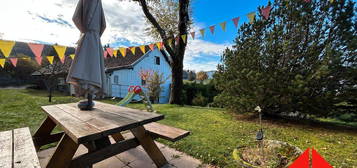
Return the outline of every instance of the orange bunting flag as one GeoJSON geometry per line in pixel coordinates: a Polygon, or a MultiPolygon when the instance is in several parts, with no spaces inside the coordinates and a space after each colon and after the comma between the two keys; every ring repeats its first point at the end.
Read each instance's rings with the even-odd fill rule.
{"type": "Polygon", "coordinates": [[[43,44],[38,44],[28,43],[28,45],[32,52],[34,53],[35,57],[41,57],[41,56],[44,46],[43,44]]]}
{"type": "Polygon", "coordinates": [[[119,50],[122,56],[125,57],[126,56],[126,52],[127,48],[122,48],[124,47],[120,48],[119,49],[119,50]]]}
{"type": "Polygon", "coordinates": [[[103,51],[103,54],[104,58],[107,58],[108,53],[105,49],[105,51],[103,51]]]}
{"type": "Polygon", "coordinates": [[[256,12],[250,12],[252,13],[248,13],[247,16],[249,20],[250,23],[252,24],[253,23],[255,18],[256,12]]]}
{"type": "Polygon", "coordinates": [[[215,25],[209,27],[211,33],[214,34],[215,26],[215,25]]]}
{"type": "Polygon", "coordinates": [[[226,29],[226,21],[221,23],[220,22],[220,26],[225,33],[226,29]]]}
{"type": "Polygon", "coordinates": [[[66,46],[53,45],[53,46],[57,53],[59,57],[61,62],[64,63],[65,57],[66,46]]]}
{"type": "Polygon", "coordinates": [[[147,46],[144,45],[142,45],[139,47],[143,54],[147,53],[146,52],[146,48],[145,47],[147,46]]]}
{"type": "Polygon", "coordinates": [[[186,43],[187,35],[185,34],[183,35],[181,35],[181,37],[184,43],[186,43]]]}
{"type": "MultiPolygon", "coordinates": [[[[35,57],[36,62],[40,65],[42,64],[42,56],[38,57],[35,57]]],[[[62,61],[62,63],[63,63],[63,62],[62,61]]]]}
{"type": "Polygon", "coordinates": [[[47,59],[50,64],[53,64],[54,58],[54,56],[47,56],[47,59]]]}
{"type": "Polygon", "coordinates": [[[10,61],[15,68],[17,65],[18,58],[10,58],[10,61]]]}
{"type": "Polygon", "coordinates": [[[113,56],[116,57],[117,57],[118,50],[113,50],[113,56]]]}
{"type": "Polygon", "coordinates": [[[152,52],[154,49],[155,44],[149,44],[149,48],[150,48],[152,52]]]}
{"type": "Polygon", "coordinates": [[[3,69],[5,65],[5,59],[0,59],[0,65],[3,69]]]}
{"type": "Polygon", "coordinates": [[[240,17],[235,17],[237,18],[233,18],[232,20],[236,28],[238,28],[238,23],[240,19],[240,17]]]}
{"type": "Polygon", "coordinates": [[[71,54],[69,55],[72,60],[74,60],[75,56],[75,54],[71,54]]]}
{"type": "Polygon", "coordinates": [[[192,39],[195,39],[195,32],[191,32],[190,34],[191,34],[192,39]]]}
{"type": "Polygon", "coordinates": [[[113,49],[111,48],[106,48],[106,50],[109,55],[109,56],[113,57],[113,49]]]}
{"type": "Polygon", "coordinates": [[[161,50],[163,46],[161,45],[163,45],[162,42],[157,42],[156,44],[159,50],[161,50]]]}
{"type": "Polygon", "coordinates": [[[202,37],[204,37],[205,31],[205,29],[201,29],[199,30],[200,32],[202,37]]]}
{"type": "Polygon", "coordinates": [[[130,49],[133,54],[134,55],[135,55],[136,47],[130,47],[130,49]]]}
{"type": "Polygon", "coordinates": [[[267,6],[267,7],[261,9],[261,12],[264,18],[267,20],[269,17],[271,9],[271,6],[267,6]]]}
{"type": "Polygon", "coordinates": [[[0,49],[5,57],[9,57],[12,50],[15,44],[15,41],[8,41],[0,40],[0,49]]]}

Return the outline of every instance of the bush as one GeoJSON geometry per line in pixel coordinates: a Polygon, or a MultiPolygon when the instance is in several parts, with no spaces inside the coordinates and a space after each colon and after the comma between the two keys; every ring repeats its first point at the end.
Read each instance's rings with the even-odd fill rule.
{"type": "Polygon", "coordinates": [[[206,106],[210,103],[213,102],[214,98],[218,93],[212,81],[207,84],[198,83],[194,82],[185,82],[183,88],[183,100],[184,104],[189,105],[193,105],[206,106]],[[202,97],[206,100],[202,101],[204,100],[200,97],[202,97]],[[195,101],[193,100],[196,98],[197,98],[195,101]]]}

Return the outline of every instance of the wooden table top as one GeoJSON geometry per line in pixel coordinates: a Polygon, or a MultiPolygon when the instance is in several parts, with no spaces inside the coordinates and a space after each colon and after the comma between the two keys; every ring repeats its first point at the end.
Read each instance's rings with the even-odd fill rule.
{"type": "Polygon", "coordinates": [[[65,133],[71,137],[76,143],[80,144],[95,140],[116,133],[141,126],[148,123],[153,122],[164,119],[164,115],[155,113],[151,113],[129,108],[117,106],[99,102],[95,102],[94,110],[90,111],[82,111],[77,107],[77,103],[62,104],[54,105],[42,106],[42,108],[49,117],[58,125],[63,129],[65,133]]]}

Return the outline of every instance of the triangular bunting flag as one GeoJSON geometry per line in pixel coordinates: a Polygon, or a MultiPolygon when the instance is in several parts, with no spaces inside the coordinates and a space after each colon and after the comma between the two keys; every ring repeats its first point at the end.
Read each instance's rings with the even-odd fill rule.
{"type": "Polygon", "coordinates": [[[113,57],[113,49],[111,48],[106,48],[106,50],[109,55],[109,56],[113,57]]]}
{"type": "Polygon", "coordinates": [[[127,48],[122,48],[124,47],[120,48],[119,49],[119,50],[122,56],[125,57],[126,56],[126,52],[127,48]]]}
{"type": "Polygon", "coordinates": [[[308,3],[312,0],[303,0],[308,3]]]}
{"type": "Polygon", "coordinates": [[[309,148],[303,152],[303,154],[298,157],[288,168],[309,168],[309,153],[310,149],[309,148]]]}
{"type": "Polygon", "coordinates": [[[9,57],[11,53],[13,46],[14,48],[15,42],[13,41],[8,41],[0,40],[0,49],[4,55],[5,57],[9,57]]]}
{"type": "Polygon", "coordinates": [[[117,57],[118,50],[113,50],[113,56],[116,57],[117,57]]]}
{"type": "Polygon", "coordinates": [[[186,43],[187,35],[185,34],[183,35],[181,35],[181,37],[184,43],[186,43]]]}
{"type": "Polygon", "coordinates": [[[261,9],[261,12],[264,18],[267,20],[269,17],[271,9],[271,6],[267,6],[267,7],[261,9]]]}
{"type": "Polygon", "coordinates": [[[10,61],[15,68],[17,65],[18,58],[10,58],[10,61]]]}
{"type": "Polygon", "coordinates": [[[334,1],[335,0],[330,0],[330,3],[333,3],[334,1]]]}
{"type": "Polygon", "coordinates": [[[333,168],[324,158],[320,156],[318,152],[314,149],[312,149],[312,167],[315,168],[333,168]]]}
{"type": "Polygon", "coordinates": [[[172,46],[173,39],[171,37],[169,40],[168,38],[168,43],[171,48],[172,46]]]}
{"type": "Polygon", "coordinates": [[[53,46],[57,53],[59,57],[61,62],[64,63],[65,57],[66,46],[53,45],[53,46]]]}
{"type": "Polygon", "coordinates": [[[175,44],[178,45],[180,40],[179,36],[176,36],[175,40],[175,44]]]}
{"type": "Polygon", "coordinates": [[[54,58],[54,56],[47,56],[47,60],[48,60],[50,64],[53,64],[54,58]]]}
{"type": "Polygon", "coordinates": [[[5,65],[5,59],[0,59],[0,65],[3,69],[5,65]]]}
{"type": "Polygon", "coordinates": [[[191,34],[192,39],[195,39],[195,32],[191,32],[190,34],[191,34]]]}
{"type": "Polygon", "coordinates": [[[41,56],[44,46],[43,44],[38,44],[28,43],[29,48],[31,49],[35,56],[36,57],[41,57],[41,56]]]}
{"type": "Polygon", "coordinates": [[[155,44],[149,44],[149,47],[153,52],[155,44]]]}
{"type": "Polygon", "coordinates": [[[105,50],[104,49],[103,54],[104,58],[107,58],[108,54],[109,53],[105,50]]]}
{"type": "Polygon", "coordinates": [[[130,47],[130,49],[133,54],[134,55],[135,55],[136,47],[130,47]]]}
{"type": "Polygon", "coordinates": [[[156,44],[159,50],[163,49],[162,48],[162,42],[157,42],[156,44]]]}
{"type": "Polygon", "coordinates": [[[209,27],[211,33],[214,34],[215,26],[215,25],[209,27]]]}
{"type": "Polygon", "coordinates": [[[237,18],[233,18],[232,20],[236,28],[238,28],[238,23],[240,19],[240,17],[235,17],[237,18]]]}
{"type": "Polygon", "coordinates": [[[220,26],[225,33],[226,29],[226,21],[221,23],[220,22],[220,26]]]}
{"type": "Polygon", "coordinates": [[[42,56],[38,57],[35,57],[36,62],[40,65],[42,64],[42,56]]]}
{"type": "Polygon", "coordinates": [[[247,16],[249,20],[250,23],[253,23],[255,18],[256,12],[250,12],[252,13],[248,13],[247,16]]]}
{"type": "Polygon", "coordinates": [[[199,30],[200,32],[202,37],[204,37],[205,31],[205,29],[201,29],[199,30]]]}
{"type": "Polygon", "coordinates": [[[147,53],[146,52],[145,46],[146,47],[145,45],[144,45],[142,45],[139,47],[143,54],[147,53]]]}
{"type": "Polygon", "coordinates": [[[73,61],[75,57],[75,54],[71,54],[68,56],[70,56],[73,61]]]}

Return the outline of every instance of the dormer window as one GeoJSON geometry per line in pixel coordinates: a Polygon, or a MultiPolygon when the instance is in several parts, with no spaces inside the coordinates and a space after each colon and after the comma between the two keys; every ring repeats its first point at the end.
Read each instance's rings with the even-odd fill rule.
{"type": "Polygon", "coordinates": [[[156,56],[155,57],[155,63],[156,65],[160,65],[160,57],[156,56]]]}

